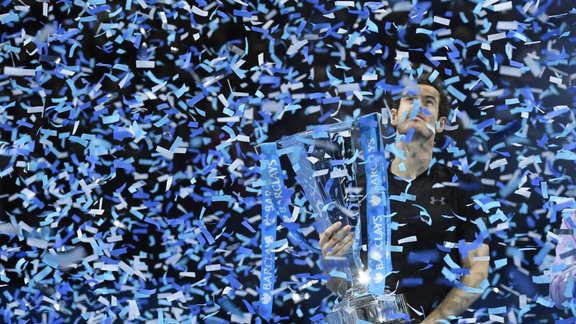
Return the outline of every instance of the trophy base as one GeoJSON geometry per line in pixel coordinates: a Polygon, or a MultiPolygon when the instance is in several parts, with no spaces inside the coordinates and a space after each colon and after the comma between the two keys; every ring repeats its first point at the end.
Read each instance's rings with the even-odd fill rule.
{"type": "Polygon", "coordinates": [[[403,295],[390,295],[384,296],[384,299],[376,299],[372,294],[367,294],[353,297],[348,294],[342,301],[335,306],[334,310],[327,315],[325,319],[326,323],[331,324],[343,324],[356,323],[361,320],[372,323],[387,324],[410,324],[408,308],[403,295]]]}

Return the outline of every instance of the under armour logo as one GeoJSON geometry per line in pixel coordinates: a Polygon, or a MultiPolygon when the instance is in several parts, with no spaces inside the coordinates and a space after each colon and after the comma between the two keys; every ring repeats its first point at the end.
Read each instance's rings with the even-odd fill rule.
{"type": "Polygon", "coordinates": [[[430,204],[435,205],[438,203],[442,204],[440,205],[444,205],[446,204],[445,199],[445,197],[440,197],[442,198],[438,199],[434,196],[431,196],[430,199],[430,204]]]}

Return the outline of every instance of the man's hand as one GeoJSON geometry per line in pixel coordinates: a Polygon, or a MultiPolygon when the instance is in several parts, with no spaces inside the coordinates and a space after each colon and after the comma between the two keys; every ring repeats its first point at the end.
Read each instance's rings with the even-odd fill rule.
{"type": "MultiPolygon", "coordinates": [[[[352,248],[354,233],[350,231],[352,226],[348,225],[341,227],[341,222],[336,222],[329,227],[322,233],[320,235],[320,245],[323,257],[323,258],[333,256],[342,256],[352,248]]],[[[345,278],[331,277],[328,281],[327,286],[331,291],[341,296],[343,296],[349,286],[345,278]]]]}
{"type": "Polygon", "coordinates": [[[341,227],[342,223],[340,222],[336,222],[327,228],[324,232],[320,234],[320,247],[322,251],[323,257],[332,256],[342,256],[351,249],[353,242],[354,233],[350,231],[352,229],[350,225],[348,225],[341,227]]]}

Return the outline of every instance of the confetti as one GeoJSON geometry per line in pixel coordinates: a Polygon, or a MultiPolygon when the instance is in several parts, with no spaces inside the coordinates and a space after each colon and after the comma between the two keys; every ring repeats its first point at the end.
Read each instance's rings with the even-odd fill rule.
{"type": "MultiPolygon", "coordinates": [[[[490,285],[474,306],[477,311],[463,313],[461,321],[485,321],[518,323],[568,321],[575,317],[573,308],[557,309],[547,292],[551,273],[568,263],[554,264],[555,248],[563,235],[556,232],[564,215],[575,209],[575,73],[574,10],[567,1],[476,1],[463,7],[447,2],[296,2],[194,1],[114,1],[94,0],[27,3],[2,2],[0,60],[0,211],[2,314],[4,322],[68,322],[80,319],[89,322],[262,322],[258,310],[262,258],[260,153],[257,146],[310,128],[322,137],[321,125],[350,120],[376,110],[391,116],[393,101],[402,94],[401,77],[429,71],[431,80],[444,79],[453,112],[436,140],[435,161],[476,174],[484,186],[471,207],[486,211],[488,220],[478,225],[490,239],[491,255],[490,285]]],[[[268,301],[274,305],[271,322],[322,321],[336,300],[324,287],[317,236],[309,203],[294,185],[292,171],[284,170],[286,212],[276,228],[278,237],[269,243],[276,262],[275,287],[268,301]]],[[[314,172],[315,177],[326,175],[335,181],[350,176],[342,164],[314,172]]],[[[411,203],[417,197],[404,193],[390,198],[411,203]]],[[[421,240],[414,235],[398,243],[405,246],[421,240]]],[[[459,274],[446,267],[445,276],[456,281],[459,274]]],[[[386,150],[389,155],[402,153],[393,145],[386,150]]],[[[345,164],[361,157],[357,151],[345,164]]],[[[409,133],[404,140],[413,142],[415,134],[409,133]]],[[[427,210],[418,210],[425,221],[427,210]]],[[[574,256],[569,249],[562,256],[574,256]]]]}

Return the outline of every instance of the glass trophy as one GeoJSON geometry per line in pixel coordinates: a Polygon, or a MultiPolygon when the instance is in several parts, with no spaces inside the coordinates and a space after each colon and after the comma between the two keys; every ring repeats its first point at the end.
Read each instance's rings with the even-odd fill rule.
{"type": "Polygon", "coordinates": [[[359,117],[353,121],[315,127],[311,130],[293,135],[277,142],[279,152],[286,154],[294,172],[296,182],[302,189],[314,214],[316,230],[321,234],[333,223],[340,221],[342,226],[351,225],[354,232],[353,247],[342,256],[325,258],[324,266],[326,270],[346,278],[347,289],[344,295],[324,320],[328,323],[355,323],[360,320],[375,323],[409,323],[410,319],[407,305],[402,295],[392,293],[385,285],[385,278],[391,271],[391,222],[388,193],[387,168],[383,131],[380,114],[375,113],[359,117]],[[367,242],[367,251],[363,252],[362,247],[367,242]]]}

